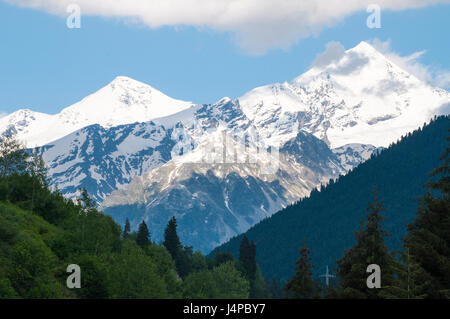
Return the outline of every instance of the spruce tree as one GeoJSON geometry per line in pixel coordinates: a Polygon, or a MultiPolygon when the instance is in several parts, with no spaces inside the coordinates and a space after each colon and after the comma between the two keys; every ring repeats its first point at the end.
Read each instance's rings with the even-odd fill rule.
{"type": "Polygon", "coordinates": [[[183,247],[177,233],[177,222],[175,217],[172,217],[168,223],[165,230],[164,235],[164,240],[163,244],[170,254],[175,262],[177,272],[180,277],[184,279],[190,272],[190,258],[193,254],[192,247],[183,247]]]}
{"type": "Polygon", "coordinates": [[[303,249],[300,249],[300,253],[301,257],[296,261],[297,266],[296,273],[292,279],[287,283],[285,288],[288,295],[293,298],[300,299],[305,299],[314,297],[318,292],[316,284],[312,277],[312,270],[313,266],[311,262],[310,251],[307,247],[305,242],[303,249]]]}
{"type": "Polygon", "coordinates": [[[127,217],[126,220],[124,227],[123,234],[123,239],[127,239],[129,236],[131,230],[129,220],[127,217]]]}
{"type": "MultiPolygon", "coordinates": [[[[450,150],[447,145],[447,150],[441,158],[443,164],[433,171],[429,176],[434,179],[426,185],[429,189],[425,196],[418,202],[420,203],[415,220],[408,227],[409,234],[404,238],[405,246],[409,251],[411,260],[421,268],[417,281],[429,283],[423,286],[418,293],[426,298],[450,298],[450,179],[449,172],[450,150]]],[[[446,138],[449,142],[450,138],[446,138]]]]}
{"type": "Polygon", "coordinates": [[[385,288],[382,293],[382,297],[389,299],[421,299],[427,296],[423,292],[429,289],[431,283],[430,276],[426,274],[419,264],[412,259],[408,247],[405,251],[400,252],[400,260],[396,260],[396,266],[394,271],[396,275],[393,285],[385,288]]]}
{"type": "Polygon", "coordinates": [[[179,254],[182,249],[182,246],[179,238],[177,232],[177,222],[175,217],[172,217],[168,223],[165,230],[164,235],[164,240],[163,244],[164,246],[168,251],[171,255],[174,260],[176,260],[179,254]]]}
{"type": "Polygon", "coordinates": [[[138,245],[142,248],[144,248],[150,245],[150,234],[147,226],[144,220],[142,222],[139,226],[137,235],[137,239],[136,241],[138,245]]]}
{"type": "Polygon", "coordinates": [[[243,239],[240,245],[240,251],[239,260],[244,277],[249,281],[250,285],[250,297],[253,298],[254,296],[254,286],[257,272],[256,253],[256,246],[254,242],[250,242],[246,236],[244,235],[243,239]]]}
{"type": "Polygon", "coordinates": [[[379,214],[384,210],[382,202],[380,202],[376,191],[374,191],[374,201],[365,209],[369,212],[366,217],[366,227],[362,228],[355,234],[357,242],[354,246],[347,250],[343,257],[337,261],[338,267],[338,275],[342,289],[337,291],[338,297],[351,298],[383,298],[379,294],[381,289],[369,289],[367,286],[367,278],[369,275],[366,268],[373,263],[381,267],[381,280],[382,288],[392,286],[394,282],[394,274],[395,260],[389,253],[383,238],[390,235],[382,228],[381,223],[385,218],[379,214]]]}
{"type": "Polygon", "coordinates": [[[78,205],[81,206],[86,213],[96,208],[96,204],[94,199],[91,198],[86,188],[83,188],[79,190],[81,194],[80,195],[80,196],[77,200],[78,205]]]}

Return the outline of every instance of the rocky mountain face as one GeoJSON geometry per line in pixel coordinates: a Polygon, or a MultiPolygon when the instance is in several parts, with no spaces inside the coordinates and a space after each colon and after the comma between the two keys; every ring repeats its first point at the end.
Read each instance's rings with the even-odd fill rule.
{"type": "Polygon", "coordinates": [[[171,153],[177,137],[173,128],[167,129],[152,122],[148,122],[119,126],[107,129],[97,124],[86,127],[52,143],[46,145],[37,149],[48,166],[50,178],[62,193],[69,197],[77,196],[80,187],[86,188],[91,196],[100,202],[114,190],[122,188],[129,183],[134,176],[141,175],[169,161],[173,157],[171,153]]]}
{"type": "Polygon", "coordinates": [[[128,217],[135,229],[143,218],[153,231],[152,235],[155,240],[162,240],[164,228],[168,220],[174,215],[177,219],[181,238],[184,243],[206,252],[232,237],[245,231],[253,225],[301,197],[307,196],[313,188],[345,172],[336,155],[329,149],[325,143],[308,133],[303,132],[287,143],[275,155],[269,152],[258,150],[251,146],[247,147],[228,136],[224,144],[221,134],[216,133],[192,151],[184,155],[176,157],[162,166],[136,178],[124,189],[113,192],[102,204],[104,211],[123,224],[128,217]],[[222,154],[226,154],[223,159],[219,158],[222,154]]]}

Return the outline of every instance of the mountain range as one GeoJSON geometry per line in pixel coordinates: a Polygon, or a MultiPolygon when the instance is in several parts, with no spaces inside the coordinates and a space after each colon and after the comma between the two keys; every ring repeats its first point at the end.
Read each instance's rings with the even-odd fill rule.
{"type": "Polygon", "coordinates": [[[105,87],[55,115],[21,110],[0,119],[0,134],[14,136],[39,152],[48,166],[51,181],[67,197],[76,197],[80,187],[85,187],[106,213],[122,224],[127,216],[135,229],[142,219],[146,220],[155,240],[161,240],[164,227],[170,217],[177,216],[182,242],[206,252],[293,202],[308,195],[312,189],[346,173],[377,152],[437,114],[445,113],[450,102],[450,95],[447,91],[429,86],[397,66],[365,41],[325,65],[315,64],[310,70],[288,83],[270,85],[254,89],[236,100],[224,98],[213,104],[196,104],[171,98],[150,86],[126,77],[118,77],[105,87]],[[262,168],[275,165],[279,169],[269,173],[262,168]]]}

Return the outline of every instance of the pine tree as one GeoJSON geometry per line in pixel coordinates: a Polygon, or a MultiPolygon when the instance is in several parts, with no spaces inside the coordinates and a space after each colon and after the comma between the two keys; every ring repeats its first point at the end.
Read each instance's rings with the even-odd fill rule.
{"type": "Polygon", "coordinates": [[[88,192],[86,188],[83,188],[79,190],[81,194],[80,193],[80,197],[77,200],[78,205],[83,208],[84,212],[88,212],[96,208],[96,205],[95,200],[90,197],[88,192]]]}
{"type": "Polygon", "coordinates": [[[136,241],[138,245],[142,248],[144,248],[150,245],[151,241],[150,240],[150,234],[147,226],[144,220],[142,222],[139,226],[137,235],[137,239],[136,241]]]}
{"type": "Polygon", "coordinates": [[[163,244],[164,246],[168,251],[171,255],[174,260],[176,260],[179,254],[182,249],[182,246],[179,238],[177,232],[177,222],[175,217],[172,217],[168,223],[165,230],[164,235],[164,240],[163,244]]]}
{"type": "MultiPolygon", "coordinates": [[[[443,164],[431,173],[430,177],[437,179],[428,183],[429,190],[423,198],[419,201],[420,205],[415,220],[408,227],[409,234],[404,238],[405,245],[409,250],[411,256],[411,260],[421,268],[420,277],[416,279],[419,281],[426,281],[430,284],[423,286],[419,293],[427,298],[450,298],[450,178],[449,174],[450,150],[447,145],[447,150],[441,158],[443,164]]],[[[450,141],[449,137],[446,141],[450,141]]]]}
{"type": "Polygon", "coordinates": [[[317,293],[317,286],[315,282],[312,277],[312,270],[313,266],[311,262],[310,251],[307,247],[305,242],[303,249],[300,249],[300,253],[301,257],[296,262],[297,266],[296,273],[292,279],[287,283],[285,288],[288,295],[294,298],[299,299],[305,299],[314,297],[317,293]]]}
{"type": "Polygon", "coordinates": [[[256,246],[254,242],[250,242],[244,234],[240,247],[240,251],[239,260],[244,277],[249,281],[250,285],[250,298],[256,297],[254,295],[254,286],[257,272],[256,253],[256,246]]]}
{"type": "Polygon", "coordinates": [[[131,230],[130,223],[128,218],[126,218],[126,221],[124,226],[123,235],[123,239],[127,239],[129,236],[131,230]]]}
{"type": "Polygon", "coordinates": [[[164,240],[163,244],[170,254],[175,262],[178,275],[184,279],[190,272],[190,258],[193,254],[192,247],[183,247],[177,233],[177,222],[175,217],[172,217],[168,223],[165,230],[164,236],[164,240]]]}
{"type": "Polygon", "coordinates": [[[380,266],[382,275],[382,287],[392,286],[394,282],[394,274],[395,260],[389,253],[383,238],[390,235],[382,228],[381,223],[385,218],[379,214],[384,210],[382,202],[378,201],[378,196],[376,191],[374,191],[374,201],[365,209],[369,212],[366,217],[366,225],[364,229],[362,228],[355,234],[357,241],[356,245],[349,249],[341,259],[337,261],[338,267],[338,274],[340,281],[341,289],[337,291],[338,296],[348,298],[382,298],[379,294],[381,289],[369,289],[367,286],[367,278],[369,274],[366,272],[369,265],[374,264],[380,266]]]}
{"type": "Polygon", "coordinates": [[[384,289],[382,293],[382,297],[388,299],[421,299],[425,297],[422,291],[429,289],[431,283],[430,278],[423,270],[418,263],[414,261],[411,257],[409,248],[406,248],[406,251],[399,252],[401,257],[400,260],[396,261],[396,265],[394,270],[396,277],[392,286],[389,286],[384,289]]]}

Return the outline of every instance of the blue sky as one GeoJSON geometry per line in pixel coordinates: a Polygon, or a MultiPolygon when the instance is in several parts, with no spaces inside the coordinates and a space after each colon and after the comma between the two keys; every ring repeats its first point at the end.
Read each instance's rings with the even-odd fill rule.
{"type": "Polygon", "coordinates": [[[450,5],[443,4],[399,11],[382,11],[382,27],[378,29],[368,29],[365,22],[369,14],[362,10],[352,13],[329,27],[325,26],[310,34],[300,36],[283,48],[276,45],[256,54],[250,53],[240,45],[233,30],[220,30],[216,28],[191,26],[165,26],[152,29],[142,23],[137,24],[115,17],[82,16],[82,29],[67,29],[65,15],[51,15],[47,11],[20,7],[0,1],[0,113],[10,113],[22,108],[48,113],[56,113],[102,87],[119,75],[125,75],[144,82],[175,98],[201,103],[212,103],[224,96],[235,98],[255,87],[276,82],[289,81],[308,69],[316,56],[325,50],[326,44],[331,41],[341,42],[345,48],[351,48],[363,40],[379,39],[383,41],[390,40],[392,53],[404,56],[426,50],[416,62],[431,74],[448,74],[450,67],[450,44],[448,32],[450,28],[450,5]]]}

